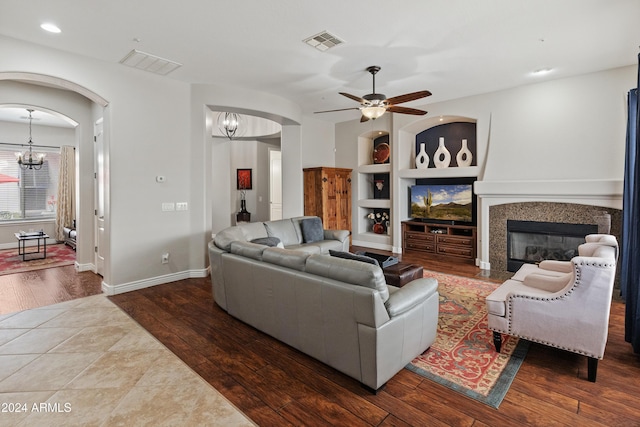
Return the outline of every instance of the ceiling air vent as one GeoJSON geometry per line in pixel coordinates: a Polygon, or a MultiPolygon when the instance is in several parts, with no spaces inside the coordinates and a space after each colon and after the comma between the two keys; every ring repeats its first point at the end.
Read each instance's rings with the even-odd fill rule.
{"type": "Polygon", "coordinates": [[[161,75],[166,75],[178,68],[182,66],[182,64],[147,53],[134,49],[125,56],[120,62],[125,65],[142,70],[161,75]]]}
{"type": "Polygon", "coordinates": [[[344,41],[333,35],[325,31],[320,33],[303,40],[305,43],[323,52],[327,50],[340,44],[344,43],[344,41]]]}

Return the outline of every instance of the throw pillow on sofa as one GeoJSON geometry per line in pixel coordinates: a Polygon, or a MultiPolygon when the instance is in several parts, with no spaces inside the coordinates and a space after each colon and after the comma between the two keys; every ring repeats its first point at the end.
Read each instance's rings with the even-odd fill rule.
{"type": "Polygon", "coordinates": [[[353,260],[367,263],[379,266],[379,262],[375,259],[367,256],[353,254],[349,252],[337,251],[333,250],[329,250],[329,255],[340,258],[353,260]]]}
{"type": "Polygon", "coordinates": [[[250,241],[253,243],[267,246],[272,247],[277,247],[284,248],[284,246],[279,238],[275,237],[265,237],[261,238],[257,238],[250,241]]]}
{"type": "Polygon", "coordinates": [[[300,224],[303,236],[304,243],[311,243],[324,240],[324,232],[321,219],[317,217],[300,220],[300,224]]]}

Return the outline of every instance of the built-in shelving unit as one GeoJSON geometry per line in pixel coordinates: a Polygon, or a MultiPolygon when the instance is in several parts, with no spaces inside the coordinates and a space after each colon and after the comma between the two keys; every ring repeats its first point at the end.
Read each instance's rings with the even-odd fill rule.
{"type": "Polygon", "coordinates": [[[388,250],[392,249],[391,243],[390,228],[391,221],[385,222],[385,232],[381,234],[373,233],[373,221],[366,217],[371,213],[378,213],[385,212],[391,217],[391,199],[390,195],[392,171],[392,166],[389,160],[384,163],[374,163],[374,146],[382,140],[390,146],[389,134],[386,130],[370,131],[358,138],[358,158],[356,194],[357,211],[355,225],[353,232],[353,241],[356,245],[388,250]]]}
{"type": "MultiPolygon", "coordinates": [[[[422,118],[409,122],[400,116],[395,130],[396,119],[386,123],[376,121],[374,127],[357,137],[357,165],[354,165],[354,206],[353,241],[354,245],[388,250],[405,251],[403,223],[410,218],[408,189],[419,180],[438,178],[452,178],[477,177],[481,175],[484,158],[485,137],[484,120],[480,133],[476,132],[466,143],[461,141],[468,136],[458,137],[458,132],[438,134],[434,144],[432,136],[425,139],[428,143],[429,167],[422,169],[416,167],[416,150],[423,132],[441,125],[460,123],[476,126],[479,121],[475,118],[442,115],[422,118]],[[387,212],[390,218],[386,234],[377,234],[372,231],[373,222],[366,216],[372,212],[387,212]],[[375,140],[381,136],[387,138],[390,154],[389,163],[375,163],[374,158],[375,140]],[[433,157],[443,135],[445,139],[445,146],[452,157],[449,167],[436,168],[433,157]],[[470,166],[458,165],[457,153],[467,144],[472,156],[472,162],[470,166]],[[389,179],[383,183],[388,193],[384,198],[374,189],[382,174],[389,179]]],[[[473,252],[468,259],[475,260],[476,233],[474,227],[473,236],[473,252]]],[[[447,233],[452,237],[461,237],[454,234],[447,233]]]]}

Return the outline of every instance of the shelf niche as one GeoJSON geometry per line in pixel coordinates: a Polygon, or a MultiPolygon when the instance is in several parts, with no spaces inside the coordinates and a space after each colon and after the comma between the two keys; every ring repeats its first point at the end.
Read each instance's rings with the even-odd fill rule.
{"type": "Polygon", "coordinates": [[[428,168],[436,168],[435,161],[435,154],[438,149],[440,138],[444,138],[444,145],[451,155],[451,161],[447,168],[458,168],[459,166],[456,157],[463,146],[463,140],[467,140],[467,147],[472,156],[470,167],[477,166],[477,148],[476,123],[472,122],[452,122],[431,127],[417,134],[415,140],[415,153],[420,152],[420,144],[425,144],[425,148],[429,158],[429,163],[428,168]]]}

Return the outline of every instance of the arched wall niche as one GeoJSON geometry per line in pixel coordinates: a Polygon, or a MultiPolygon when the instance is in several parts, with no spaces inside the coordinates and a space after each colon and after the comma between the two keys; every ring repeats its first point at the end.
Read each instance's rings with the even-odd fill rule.
{"type": "MultiPolygon", "coordinates": [[[[5,105],[11,104],[31,107],[64,117],[76,123],[75,132],[76,162],[76,215],[78,234],[76,257],[76,268],[80,271],[91,270],[95,271],[95,262],[94,249],[95,245],[93,216],[94,204],[94,182],[93,178],[94,162],[94,147],[92,143],[94,135],[94,123],[101,118],[108,120],[107,108],[109,103],[105,98],[86,88],[68,80],[49,75],[25,72],[0,72],[0,83],[23,85],[29,88],[28,90],[9,90],[0,92],[0,104],[5,105]]],[[[105,216],[106,228],[104,245],[105,261],[103,275],[105,282],[110,278],[109,250],[110,246],[109,227],[108,174],[106,174],[105,185],[105,216]]],[[[105,158],[108,166],[108,137],[105,137],[105,158]]]]}

